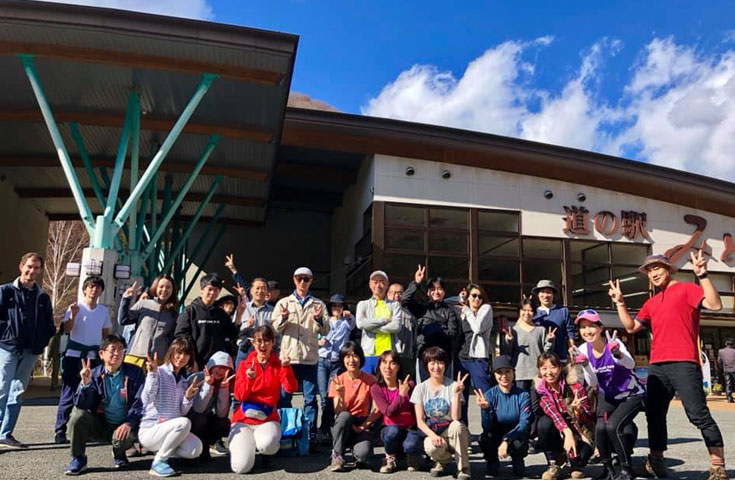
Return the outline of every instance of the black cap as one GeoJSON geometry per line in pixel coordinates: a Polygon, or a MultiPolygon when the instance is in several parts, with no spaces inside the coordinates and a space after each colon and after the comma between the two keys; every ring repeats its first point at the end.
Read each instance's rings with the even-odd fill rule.
{"type": "Polygon", "coordinates": [[[493,374],[497,370],[504,368],[509,368],[513,369],[515,368],[509,355],[500,355],[493,360],[492,368],[493,374]]]}

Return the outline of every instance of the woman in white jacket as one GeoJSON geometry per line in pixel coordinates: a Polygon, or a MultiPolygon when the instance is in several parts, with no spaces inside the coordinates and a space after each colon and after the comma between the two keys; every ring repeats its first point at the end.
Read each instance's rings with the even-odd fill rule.
{"type": "MultiPolygon", "coordinates": [[[[460,346],[456,349],[460,361],[459,370],[462,374],[469,373],[472,384],[474,388],[484,392],[490,389],[494,384],[491,373],[491,361],[494,351],[494,345],[492,333],[493,325],[493,314],[491,306],[487,301],[487,296],[483,288],[476,284],[470,284],[465,288],[468,294],[466,304],[462,308],[460,314],[460,331],[459,338],[460,346]]],[[[462,417],[466,422],[467,416],[467,400],[471,389],[467,388],[464,391],[465,400],[462,411],[462,417]]]]}
{"type": "Polygon", "coordinates": [[[192,459],[199,456],[202,450],[202,443],[196,436],[190,433],[191,421],[186,417],[199,390],[201,381],[195,378],[190,383],[187,379],[187,370],[194,366],[194,347],[188,339],[180,337],[174,340],[166,353],[163,366],[158,367],[156,354],[147,357],[147,374],[142,396],[144,411],[141,422],[138,437],[141,445],[148,450],[156,452],[150,471],[151,475],[163,477],[173,476],[178,473],[169,466],[168,459],[173,456],[192,459]]]}

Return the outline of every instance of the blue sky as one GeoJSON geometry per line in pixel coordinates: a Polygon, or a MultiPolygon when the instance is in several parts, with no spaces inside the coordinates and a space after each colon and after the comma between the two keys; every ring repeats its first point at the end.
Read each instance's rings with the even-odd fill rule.
{"type": "Polygon", "coordinates": [[[682,1],[551,2],[543,1],[359,1],[275,0],[261,1],[217,0],[67,0],[71,2],[156,12],[287,32],[301,36],[291,89],[324,101],[342,111],[446,125],[585,149],[660,164],[735,181],[735,33],[735,1],[686,2],[682,1]]]}

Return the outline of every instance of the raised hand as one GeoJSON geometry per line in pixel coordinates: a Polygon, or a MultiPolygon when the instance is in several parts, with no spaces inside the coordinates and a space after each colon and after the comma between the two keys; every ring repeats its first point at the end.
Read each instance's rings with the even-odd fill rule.
{"type": "Polygon", "coordinates": [[[146,356],[146,368],[148,372],[153,372],[154,374],[157,370],[158,366],[158,359],[157,354],[155,351],[152,358],[148,353],[146,356]]]}
{"type": "Polygon", "coordinates": [[[616,339],[617,331],[613,331],[611,336],[609,330],[605,330],[605,333],[607,341],[607,347],[611,354],[617,357],[620,353],[620,342],[616,339]]]}
{"type": "Polygon", "coordinates": [[[320,319],[322,314],[322,308],[320,303],[315,303],[313,309],[313,315],[315,319],[320,319]]]}
{"type": "Polygon", "coordinates": [[[198,392],[200,388],[202,381],[201,381],[196,377],[194,377],[191,383],[185,392],[185,397],[188,399],[192,399],[198,392]]]}
{"type": "Polygon", "coordinates": [[[229,388],[230,385],[233,379],[235,379],[236,375],[232,374],[224,379],[220,382],[220,387],[223,388],[229,388]]]}
{"type": "Polygon", "coordinates": [[[422,282],[425,277],[426,268],[425,266],[423,267],[419,264],[414,276],[414,280],[418,285],[422,282]]]}
{"type": "Polygon", "coordinates": [[[707,261],[704,257],[703,249],[699,249],[696,257],[693,252],[690,252],[690,260],[693,268],[693,272],[697,277],[706,273],[706,267],[707,261]]]}
{"type": "Polygon", "coordinates": [[[341,384],[339,379],[338,376],[333,376],[332,379],[335,388],[334,389],[337,394],[337,396],[343,400],[344,400],[345,391],[345,387],[341,384]]]}
{"type": "Polygon", "coordinates": [[[252,360],[246,371],[246,376],[251,380],[255,378],[256,376],[255,364],[255,360],[252,360]]]}
{"type": "Polygon", "coordinates": [[[82,368],[80,371],[81,385],[86,386],[91,382],[91,368],[90,366],[91,360],[82,358],[81,361],[82,368]]]}
{"type": "Polygon", "coordinates": [[[282,317],[284,321],[288,319],[289,313],[288,307],[285,303],[280,305],[280,312],[282,317]]]}
{"type": "Polygon", "coordinates": [[[608,294],[613,301],[617,305],[624,304],[625,300],[620,286],[620,282],[619,279],[614,281],[610,279],[608,294]]]}
{"type": "Polygon", "coordinates": [[[234,254],[230,254],[225,256],[225,266],[234,274],[237,270],[234,261],[234,254]]]}
{"type": "Polygon", "coordinates": [[[407,374],[404,380],[402,381],[398,378],[399,394],[401,396],[407,396],[409,391],[410,386],[409,384],[410,374],[407,374]]]}
{"type": "Polygon", "coordinates": [[[506,327],[505,330],[505,338],[506,342],[510,343],[513,341],[514,337],[513,329],[509,327],[506,327]]]}
{"type": "Polygon", "coordinates": [[[76,318],[79,312],[80,308],[77,302],[72,302],[69,307],[72,319],[76,318]]]}
{"type": "Polygon", "coordinates": [[[137,279],[136,281],[134,281],[132,285],[125,290],[123,294],[123,298],[128,298],[132,297],[136,294],[138,287],[137,279]]]}
{"type": "Polygon", "coordinates": [[[253,326],[255,322],[255,317],[252,315],[246,320],[245,325],[248,329],[249,328],[253,326]]]}
{"type": "Polygon", "coordinates": [[[284,367],[289,367],[291,364],[291,360],[290,358],[287,354],[281,357],[280,356],[281,366],[284,367]]]}
{"type": "Polygon", "coordinates": [[[552,327],[548,327],[546,334],[546,340],[554,341],[555,339],[555,335],[558,327],[556,327],[552,329],[552,327]]]}
{"type": "Polygon", "coordinates": [[[342,318],[347,318],[351,316],[352,315],[350,311],[345,309],[342,312],[342,318]]]}
{"type": "Polygon", "coordinates": [[[458,372],[456,382],[454,383],[453,392],[454,395],[457,395],[461,394],[464,389],[464,383],[467,379],[469,377],[469,373],[464,375],[464,377],[462,377],[461,372],[458,372]]]}
{"type": "Polygon", "coordinates": [[[484,396],[483,392],[479,389],[475,389],[474,391],[476,396],[476,402],[478,406],[482,409],[486,409],[490,406],[488,401],[487,400],[484,396]]]}
{"type": "Polygon", "coordinates": [[[203,382],[209,385],[213,385],[215,380],[214,377],[206,366],[205,366],[203,371],[204,375],[204,377],[203,382]]]}
{"type": "Polygon", "coordinates": [[[587,396],[580,390],[576,390],[574,394],[574,398],[570,405],[572,409],[576,412],[582,411],[583,403],[587,400],[587,396]]]}
{"type": "Polygon", "coordinates": [[[247,301],[247,293],[246,288],[238,284],[233,284],[233,289],[238,293],[239,297],[243,298],[247,301]]]}

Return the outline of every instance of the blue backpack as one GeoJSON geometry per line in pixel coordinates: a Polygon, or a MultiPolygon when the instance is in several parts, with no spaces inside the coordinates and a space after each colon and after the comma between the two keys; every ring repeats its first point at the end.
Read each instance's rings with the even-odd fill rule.
{"type": "Polygon", "coordinates": [[[304,456],[308,454],[309,450],[309,430],[302,410],[294,408],[282,408],[278,410],[280,418],[281,432],[280,449],[278,453],[285,456],[304,456]]]}

